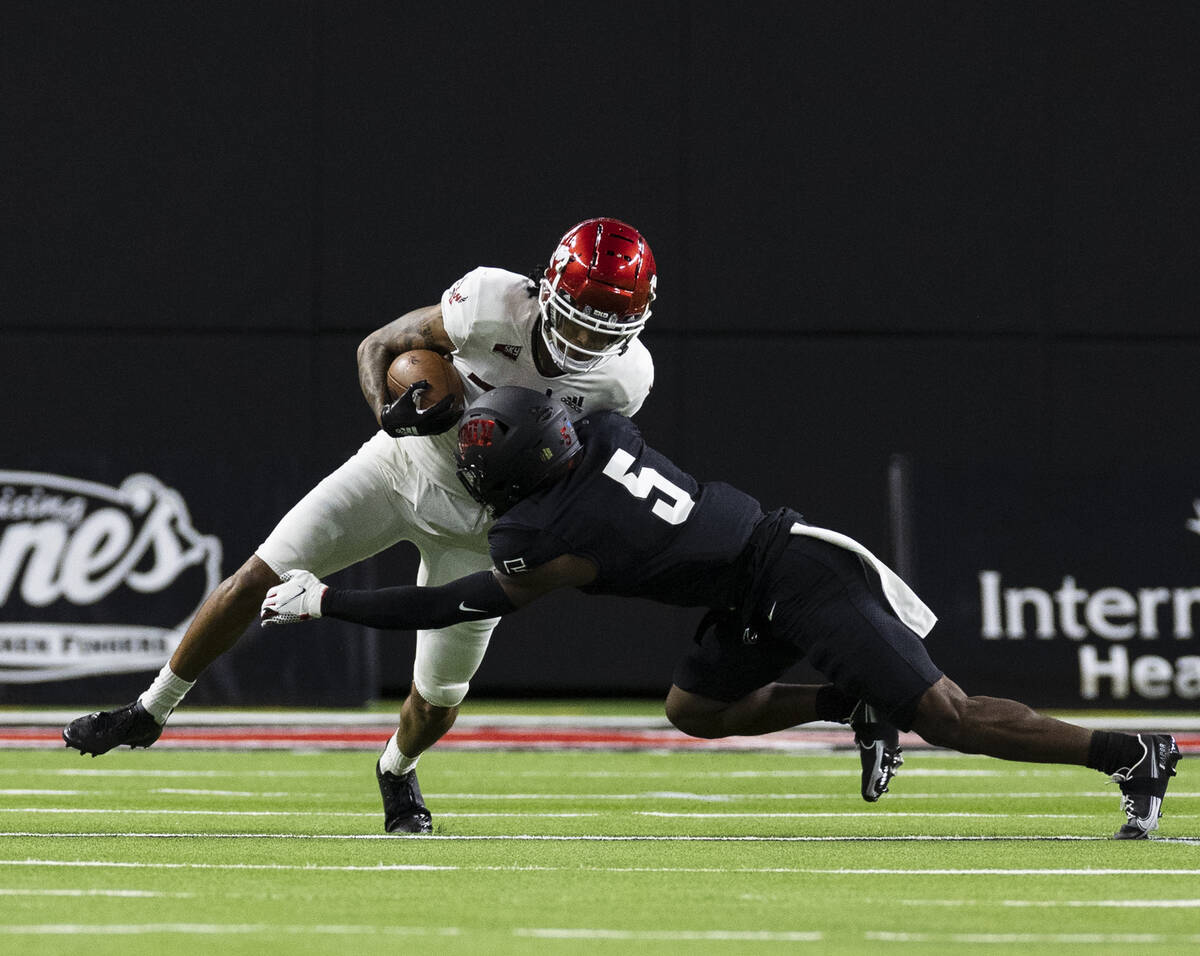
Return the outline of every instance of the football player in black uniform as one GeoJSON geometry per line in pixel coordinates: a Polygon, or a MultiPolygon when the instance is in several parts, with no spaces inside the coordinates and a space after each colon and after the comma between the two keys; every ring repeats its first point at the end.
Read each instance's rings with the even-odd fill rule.
{"type": "Polygon", "coordinates": [[[809,525],[787,508],[765,515],[755,499],[724,483],[699,483],[645,443],[634,423],[615,413],[593,414],[573,427],[563,408],[535,391],[507,386],[487,393],[472,405],[458,435],[458,474],[470,493],[498,517],[488,536],[494,567],[436,588],[407,586],[368,591],[334,590],[300,569],[269,592],[261,610],[264,623],[286,623],[325,615],[378,628],[435,627],[508,613],[552,590],[565,587],[710,609],[695,646],[679,661],[666,702],[667,717],[684,733],[706,738],[767,733],[817,719],[848,721],[858,702],[865,701],[896,727],[913,730],[933,745],[1006,759],[1087,766],[1110,775],[1120,786],[1127,820],[1115,837],[1141,840],[1157,827],[1163,797],[1180,755],[1170,734],[1122,734],[1091,730],[1044,716],[1013,700],[968,696],[933,664],[920,637],[934,624],[932,614],[900,580],[855,541],[809,525]],[[803,657],[830,680],[824,685],[781,684],[776,678],[803,657]]]}

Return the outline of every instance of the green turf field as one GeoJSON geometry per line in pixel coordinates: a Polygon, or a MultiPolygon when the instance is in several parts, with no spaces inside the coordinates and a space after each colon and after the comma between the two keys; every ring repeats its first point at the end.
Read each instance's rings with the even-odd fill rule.
{"type": "Polygon", "coordinates": [[[394,953],[403,947],[436,954],[689,952],[694,953],[827,953],[969,951],[1056,953],[1196,952],[1200,945],[1200,780],[1184,760],[1168,794],[1159,840],[1139,844],[1107,840],[1122,820],[1116,787],[1094,772],[912,751],[890,794],[874,807],[860,801],[854,753],[430,752],[421,765],[421,782],[436,821],[434,838],[383,836],[371,753],[119,750],[93,761],[64,750],[0,750],[0,951],[18,953],[154,953],[177,950],[223,953],[394,953]]]}

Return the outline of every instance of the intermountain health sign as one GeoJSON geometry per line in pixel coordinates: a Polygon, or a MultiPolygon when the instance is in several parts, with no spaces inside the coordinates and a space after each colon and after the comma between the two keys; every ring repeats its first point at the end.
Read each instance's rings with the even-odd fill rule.
{"type": "Polygon", "coordinates": [[[936,661],[969,692],[1008,696],[1041,706],[1195,707],[1200,691],[1200,472],[1187,474],[1167,465],[1083,474],[1024,472],[1014,469],[921,469],[917,474],[914,534],[917,544],[919,592],[942,618],[928,642],[936,661]]]}

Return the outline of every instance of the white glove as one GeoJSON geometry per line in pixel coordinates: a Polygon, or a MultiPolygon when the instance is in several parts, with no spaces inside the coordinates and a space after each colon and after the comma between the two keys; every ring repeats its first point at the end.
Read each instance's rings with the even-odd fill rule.
{"type": "Polygon", "coordinates": [[[269,589],[261,608],[260,615],[263,625],[287,624],[321,617],[321,603],[328,586],[307,570],[287,570],[281,576],[281,583],[269,589]]]}

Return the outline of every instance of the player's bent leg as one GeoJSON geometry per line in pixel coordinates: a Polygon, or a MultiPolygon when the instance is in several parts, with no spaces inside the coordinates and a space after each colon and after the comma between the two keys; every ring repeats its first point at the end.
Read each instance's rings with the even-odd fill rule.
{"type": "Polygon", "coordinates": [[[445,712],[451,710],[455,713],[469,690],[470,682],[481,662],[499,618],[460,623],[447,628],[417,631],[413,675],[413,685],[407,714],[402,710],[402,726],[409,720],[431,726],[445,720],[445,712]]]}
{"type": "Polygon", "coordinates": [[[414,683],[402,706],[400,727],[385,748],[377,763],[376,774],[384,809],[384,826],[386,833],[432,833],[432,816],[424,802],[414,766],[420,754],[444,735],[453,724],[458,712],[458,706],[441,707],[425,700],[414,683]]]}
{"type": "Polygon", "coordinates": [[[401,708],[397,744],[401,752],[410,758],[414,758],[436,743],[453,725],[459,712],[459,705],[441,706],[431,703],[423,697],[414,682],[401,708]]]}
{"type": "Polygon", "coordinates": [[[396,741],[404,757],[414,760],[449,730],[457,716],[459,705],[466,696],[470,682],[483,657],[498,619],[489,619],[484,621],[463,623],[442,629],[418,631],[413,684],[401,710],[396,741]]]}
{"type": "Polygon", "coordinates": [[[452,727],[469,687],[469,681],[478,667],[497,621],[493,619],[439,630],[418,632],[414,680],[401,709],[399,726],[377,763],[376,773],[384,808],[386,833],[432,833],[432,817],[423,800],[415,769],[418,758],[452,727]]]}
{"type": "Polygon", "coordinates": [[[672,685],[665,702],[666,715],[673,726],[690,736],[707,739],[767,734],[818,719],[815,699],[824,685],[801,685],[774,682],[760,687],[739,699],[729,702],[703,696],[672,685]]]}
{"type": "Polygon", "coordinates": [[[687,735],[704,739],[714,739],[724,736],[722,725],[722,714],[731,705],[727,702],[716,700],[685,691],[673,684],[669,691],[664,705],[667,718],[674,727],[687,735]]]}
{"type": "MultiPolygon", "coordinates": [[[[480,664],[499,619],[492,618],[480,621],[464,622],[446,628],[417,630],[413,672],[413,690],[401,715],[401,736],[416,742],[419,737],[432,735],[432,739],[409,745],[421,747],[415,752],[404,751],[413,758],[433,743],[448,729],[469,688],[469,684],[480,664]]],[[[438,586],[492,566],[486,548],[486,538],[481,536],[450,540],[427,536],[413,538],[422,555],[416,582],[419,586],[438,586]]],[[[454,501],[435,498],[423,502],[435,510],[447,510],[457,506],[454,501]]]]}

